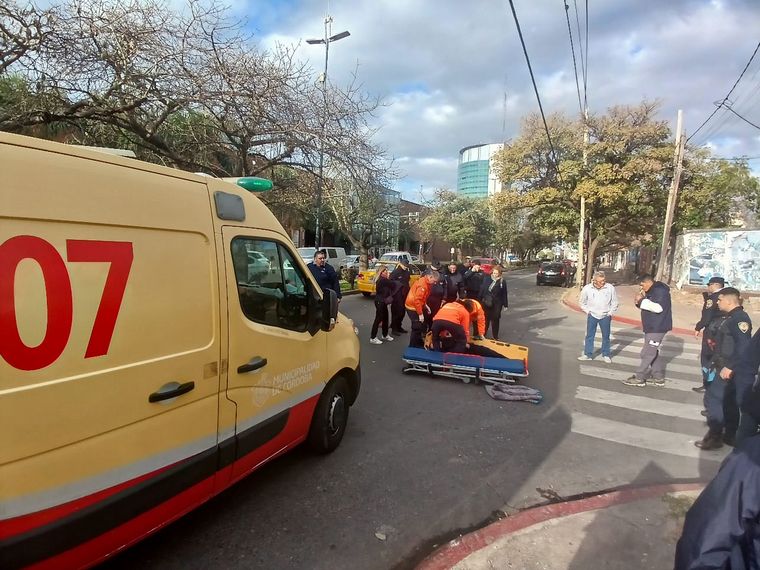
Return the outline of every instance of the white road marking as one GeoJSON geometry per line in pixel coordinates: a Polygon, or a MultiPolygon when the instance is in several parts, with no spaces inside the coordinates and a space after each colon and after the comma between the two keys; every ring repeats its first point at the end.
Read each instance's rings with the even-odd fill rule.
{"type": "MultiPolygon", "coordinates": [[[[701,405],[674,402],[637,395],[606,390],[584,386],[578,386],[576,392],[576,398],[588,401],[621,408],[672,417],[676,417],[693,420],[701,419],[700,413],[702,409],[701,405]]],[[[640,388],[631,387],[630,390],[640,390],[640,388]]]]}
{"type": "Polygon", "coordinates": [[[580,413],[573,413],[571,431],[578,434],[644,449],[679,456],[712,461],[722,461],[731,450],[728,446],[712,451],[703,451],[693,445],[693,442],[699,439],[694,436],[650,428],[635,426],[622,422],[595,417],[580,413]]]}
{"type": "MultiPolygon", "coordinates": [[[[701,378],[700,368],[696,362],[688,365],[684,364],[678,364],[671,360],[666,365],[666,378],[669,373],[676,372],[697,378],[701,378]]],[[[640,363],[639,358],[618,355],[612,354],[612,360],[613,364],[630,366],[637,369],[640,363]]]]}
{"type": "MultiPolygon", "coordinates": [[[[660,350],[660,354],[666,357],[673,358],[682,357],[689,362],[696,363],[695,366],[699,367],[699,353],[690,351],[665,347],[660,350]]],[[[618,352],[624,352],[628,353],[639,354],[643,346],[643,343],[631,344],[625,344],[613,341],[611,341],[611,346],[613,353],[618,352]]],[[[598,345],[596,348],[598,351],[598,345]]]]}
{"type": "MultiPolygon", "coordinates": [[[[617,381],[621,381],[630,377],[633,373],[619,370],[612,368],[617,359],[613,359],[613,365],[592,366],[582,364],[580,367],[581,374],[592,377],[617,381]]],[[[667,376],[665,387],[660,387],[646,388],[648,394],[650,389],[655,390],[670,389],[687,392],[692,392],[692,388],[701,385],[701,382],[696,379],[692,381],[676,379],[667,376]]],[[[634,386],[633,389],[638,389],[634,386]]]]}

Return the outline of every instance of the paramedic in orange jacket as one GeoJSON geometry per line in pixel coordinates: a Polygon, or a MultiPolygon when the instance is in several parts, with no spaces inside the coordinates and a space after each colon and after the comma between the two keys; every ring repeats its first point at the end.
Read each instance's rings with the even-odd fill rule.
{"type": "Polygon", "coordinates": [[[485,325],[485,312],[480,302],[475,299],[469,299],[472,307],[466,307],[470,316],[470,321],[474,327],[476,334],[474,338],[484,337],[486,328],[485,325]]]}
{"type": "Polygon", "coordinates": [[[431,285],[440,279],[437,271],[432,270],[426,272],[423,277],[413,283],[407,296],[405,302],[405,308],[411,321],[411,329],[409,343],[409,347],[420,348],[424,348],[423,338],[425,333],[425,315],[431,311],[426,304],[431,289],[431,285]]]}
{"type": "MultiPolygon", "coordinates": [[[[433,350],[442,352],[440,335],[442,331],[446,331],[450,333],[451,339],[447,340],[444,352],[449,352],[466,353],[469,346],[470,330],[470,313],[463,303],[457,302],[451,302],[443,305],[432,320],[432,336],[433,350]]],[[[464,300],[469,304],[472,300],[464,300]]]]}

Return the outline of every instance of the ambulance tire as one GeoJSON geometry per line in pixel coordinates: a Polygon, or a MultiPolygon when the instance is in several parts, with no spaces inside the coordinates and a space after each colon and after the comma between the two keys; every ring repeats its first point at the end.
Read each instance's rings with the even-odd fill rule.
{"type": "Polygon", "coordinates": [[[309,446],[315,453],[326,454],[335,450],[339,445],[346,430],[349,413],[349,390],[347,382],[341,377],[337,377],[328,384],[322,394],[316,406],[307,440],[309,446]]]}
{"type": "Polygon", "coordinates": [[[362,295],[365,297],[370,297],[371,295],[371,293],[367,292],[362,292],[362,295]]]}

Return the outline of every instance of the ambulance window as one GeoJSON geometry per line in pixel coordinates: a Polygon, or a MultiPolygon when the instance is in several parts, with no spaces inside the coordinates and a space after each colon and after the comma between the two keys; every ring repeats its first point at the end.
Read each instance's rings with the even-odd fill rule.
{"type": "Polygon", "coordinates": [[[243,237],[233,238],[231,246],[232,259],[239,293],[241,308],[246,317],[253,321],[293,330],[305,331],[308,323],[308,298],[304,279],[288,250],[276,242],[243,237]]]}

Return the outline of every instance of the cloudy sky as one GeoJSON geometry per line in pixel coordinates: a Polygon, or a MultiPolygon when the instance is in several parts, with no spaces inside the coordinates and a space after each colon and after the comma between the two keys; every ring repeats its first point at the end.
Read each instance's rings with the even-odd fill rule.
{"type": "MultiPolygon", "coordinates": [[[[327,12],[333,17],[332,34],[348,30],[352,36],[330,45],[329,70],[330,82],[346,84],[355,70],[366,91],[383,99],[384,105],[376,118],[378,142],[387,149],[403,175],[397,186],[409,200],[440,187],[455,188],[458,150],[466,145],[507,140],[518,132],[521,117],[538,109],[508,0],[330,0],[236,0],[235,9],[245,14],[249,27],[264,48],[279,42],[298,45],[298,55],[313,64],[316,74],[323,68],[323,46],[306,45],[305,39],[323,37],[323,18],[327,12]]],[[[686,136],[690,136],[726,96],[760,41],[760,0],[589,0],[588,99],[591,112],[602,112],[612,104],[635,104],[645,98],[662,101],[660,115],[675,127],[677,109],[684,109],[686,136]]],[[[545,111],[578,114],[579,108],[563,0],[514,0],[545,111]]],[[[760,130],[723,108],[689,142],[710,145],[718,156],[760,156],[760,130]]],[[[760,126],[760,56],[759,52],[729,100],[734,111],[760,126]]],[[[577,55],[580,59],[575,8],[576,2],[583,36],[585,33],[585,0],[567,0],[577,55]]],[[[760,159],[749,163],[760,172],[760,159]]]]}

